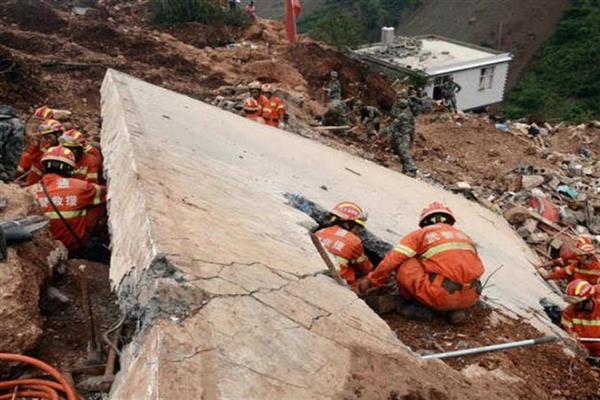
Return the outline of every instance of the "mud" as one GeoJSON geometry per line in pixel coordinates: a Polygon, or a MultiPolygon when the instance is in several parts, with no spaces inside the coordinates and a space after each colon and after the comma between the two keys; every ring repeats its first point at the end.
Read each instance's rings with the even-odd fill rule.
{"type": "MultiPolygon", "coordinates": [[[[590,366],[580,357],[573,357],[573,352],[569,348],[574,344],[557,342],[550,344],[448,359],[444,361],[453,368],[469,375],[476,375],[486,371],[518,387],[520,398],[527,399],[551,398],[556,399],[570,399],[597,398],[600,394],[600,369],[590,366]]],[[[401,341],[418,353],[429,354],[527,339],[544,336],[525,321],[511,319],[479,303],[469,313],[468,322],[463,326],[449,325],[444,316],[437,315],[432,322],[419,322],[407,320],[394,312],[383,317],[396,333],[401,341]]]]}

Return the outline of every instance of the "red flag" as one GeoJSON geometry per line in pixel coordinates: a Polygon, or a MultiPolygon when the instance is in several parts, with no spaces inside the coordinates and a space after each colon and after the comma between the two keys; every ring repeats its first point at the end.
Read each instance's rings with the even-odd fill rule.
{"type": "Polygon", "coordinates": [[[293,44],[296,40],[297,35],[296,24],[296,18],[300,15],[301,11],[301,7],[300,0],[285,0],[286,4],[285,11],[286,9],[285,18],[285,23],[287,31],[288,40],[293,44]]]}

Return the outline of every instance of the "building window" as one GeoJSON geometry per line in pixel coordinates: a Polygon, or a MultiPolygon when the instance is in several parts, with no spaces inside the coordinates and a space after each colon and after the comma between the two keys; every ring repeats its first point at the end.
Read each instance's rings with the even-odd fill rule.
{"type": "Polygon", "coordinates": [[[481,91],[489,89],[492,89],[493,82],[494,72],[495,67],[491,66],[493,67],[481,68],[480,72],[479,85],[479,90],[481,91]]]}

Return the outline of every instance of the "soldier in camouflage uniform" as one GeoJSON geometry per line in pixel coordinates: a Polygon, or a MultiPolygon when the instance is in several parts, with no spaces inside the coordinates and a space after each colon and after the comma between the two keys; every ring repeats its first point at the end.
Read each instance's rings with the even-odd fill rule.
{"type": "Polygon", "coordinates": [[[417,169],[411,154],[411,148],[414,140],[415,130],[415,120],[408,103],[408,99],[400,98],[394,106],[401,112],[393,117],[394,119],[390,127],[392,138],[392,146],[395,152],[399,157],[403,165],[403,173],[409,176],[415,177],[417,169]]]}
{"type": "Polygon", "coordinates": [[[359,100],[355,103],[355,107],[359,113],[359,118],[362,123],[366,125],[368,138],[370,138],[379,134],[380,126],[381,119],[382,115],[381,111],[376,107],[365,105],[359,100]]]}
{"type": "Polygon", "coordinates": [[[331,71],[331,80],[329,86],[329,96],[331,100],[338,99],[336,100],[341,100],[342,98],[342,89],[340,81],[338,79],[338,73],[335,71],[331,71]]]}
{"type": "Polygon", "coordinates": [[[348,124],[347,117],[347,105],[342,99],[341,86],[339,81],[337,78],[337,72],[332,70],[331,74],[332,80],[330,83],[329,92],[330,102],[328,106],[328,109],[322,117],[321,123],[326,126],[342,126],[348,124]]]}
{"type": "Polygon", "coordinates": [[[433,103],[431,97],[429,97],[423,88],[417,88],[417,93],[421,107],[421,112],[427,114],[427,113],[431,113],[433,109],[433,103]]]}
{"type": "Polygon", "coordinates": [[[442,88],[442,93],[444,100],[451,110],[456,113],[458,111],[457,108],[456,94],[460,92],[462,88],[458,83],[454,82],[454,78],[450,75],[448,79],[444,84],[442,88]]]}
{"type": "Polygon", "coordinates": [[[420,99],[418,95],[417,91],[413,86],[409,87],[407,100],[408,100],[409,107],[412,113],[415,117],[419,115],[421,112],[421,104],[420,99]]]}
{"type": "Polygon", "coordinates": [[[15,177],[19,161],[24,145],[24,126],[17,117],[16,111],[13,107],[3,104],[0,108],[0,180],[7,182],[12,181],[15,177]]]}

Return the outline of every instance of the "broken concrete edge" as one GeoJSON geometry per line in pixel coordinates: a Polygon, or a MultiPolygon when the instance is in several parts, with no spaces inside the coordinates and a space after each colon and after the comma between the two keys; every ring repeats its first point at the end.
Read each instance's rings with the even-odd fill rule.
{"type": "Polygon", "coordinates": [[[139,266],[150,266],[157,254],[156,245],[153,240],[151,224],[146,215],[146,201],[142,193],[144,193],[133,151],[130,135],[143,135],[142,123],[134,109],[118,106],[124,104],[130,107],[135,107],[135,102],[129,100],[131,96],[127,91],[126,85],[118,85],[119,76],[113,69],[108,69],[101,87],[101,113],[103,122],[102,126],[101,143],[104,154],[104,172],[107,179],[108,193],[108,210],[112,249],[111,270],[111,280],[113,288],[120,287],[125,278],[128,282],[127,287],[134,287],[142,280],[143,276],[137,276],[138,269],[125,265],[124,259],[134,260],[135,264],[139,266]],[[114,219],[123,219],[129,221],[130,231],[120,231],[112,227],[114,219]],[[120,159],[111,156],[110,152],[112,147],[125,148],[128,156],[120,159]],[[128,271],[126,278],[123,273],[117,282],[114,278],[113,268],[117,268],[121,271],[128,271]],[[112,192],[125,191],[129,196],[111,196],[112,192]],[[113,179],[112,173],[126,176],[125,178],[113,179]],[[131,240],[131,232],[138,236],[138,240],[131,240]],[[138,187],[129,187],[125,185],[131,181],[138,187]],[[107,111],[111,113],[111,118],[106,118],[107,111]],[[119,132],[115,134],[106,134],[107,131],[119,132]]]}

